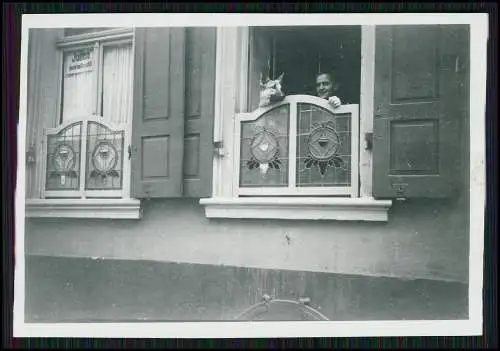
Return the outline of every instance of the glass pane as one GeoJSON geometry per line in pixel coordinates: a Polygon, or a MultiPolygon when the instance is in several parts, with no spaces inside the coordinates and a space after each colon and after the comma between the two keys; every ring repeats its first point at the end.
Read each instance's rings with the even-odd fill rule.
{"type": "Polygon", "coordinates": [[[132,48],[131,44],[123,44],[121,45],[105,46],[103,50],[103,94],[102,109],[101,113],[106,121],[110,121],[116,123],[125,123],[131,120],[132,106],[132,76],[133,72],[132,67],[132,48]]]}
{"type": "Polygon", "coordinates": [[[123,153],[124,135],[123,131],[114,132],[102,125],[94,122],[89,122],[88,126],[87,143],[86,189],[91,190],[121,189],[122,185],[123,171],[123,153]]]}
{"type": "Polygon", "coordinates": [[[81,123],[74,123],[55,135],[48,135],[47,141],[48,145],[46,176],[46,190],[78,190],[80,182],[80,171],[81,123]]]}
{"type": "Polygon", "coordinates": [[[90,115],[95,114],[96,84],[97,80],[96,55],[93,46],[64,53],[63,76],[63,122],[68,120],[90,115]]]}
{"type": "Polygon", "coordinates": [[[297,168],[296,179],[298,188],[310,186],[321,187],[326,186],[347,187],[351,185],[351,117],[350,113],[334,114],[320,107],[311,104],[299,103],[298,108],[297,155],[297,168]]]}
{"type": "Polygon", "coordinates": [[[243,122],[241,126],[240,181],[240,187],[286,187],[288,183],[288,142],[289,120],[289,105],[286,104],[269,111],[255,121],[247,122],[243,122]]]}

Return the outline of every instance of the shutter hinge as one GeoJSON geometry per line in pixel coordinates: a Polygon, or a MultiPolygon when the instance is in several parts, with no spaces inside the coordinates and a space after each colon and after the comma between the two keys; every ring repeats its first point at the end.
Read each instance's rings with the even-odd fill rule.
{"type": "Polygon", "coordinates": [[[132,153],[132,149],[131,145],[128,145],[128,158],[130,161],[132,153]]]}
{"type": "Polygon", "coordinates": [[[34,146],[30,146],[27,152],[26,153],[26,161],[27,165],[34,165],[36,162],[36,156],[34,146]]]}
{"type": "Polygon", "coordinates": [[[215,156],[220,157],[224,157],[229,155],[224,152],[224,145],[222,140],[218,141],[214,141],[213,144],[213,151],[215,156]]]}
{"type": "Polygon", "coordinates": [[[365,133],[364,142],[364,146],[365,150],[372,150],[373,148],[373,132],[367,132],[365,133]]]}

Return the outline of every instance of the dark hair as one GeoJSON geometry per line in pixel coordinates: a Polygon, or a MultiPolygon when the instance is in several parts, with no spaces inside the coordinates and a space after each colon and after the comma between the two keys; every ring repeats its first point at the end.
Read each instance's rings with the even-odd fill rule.
{"type": "Polygon", "coordinates": [[[329,77],[330,81],[333,81],[335,77],[336,79],[336,74],[334,69],[333,69],[329,71],[321,71],[317,73],[315,77],[317,78],[322,75],[327,75],[329,77]]]}

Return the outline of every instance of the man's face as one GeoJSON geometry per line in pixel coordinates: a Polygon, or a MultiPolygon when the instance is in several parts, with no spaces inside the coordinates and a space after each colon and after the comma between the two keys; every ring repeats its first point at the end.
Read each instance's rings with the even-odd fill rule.
{"type": "Polygon", "coordinates": [[[323,98],[327,98],[331,96],[333,92],[333,85],[331,80],[329,76],[325,74],[322,74],[317,77],[316,82],[316,89],[318,97],[323,98]]]}

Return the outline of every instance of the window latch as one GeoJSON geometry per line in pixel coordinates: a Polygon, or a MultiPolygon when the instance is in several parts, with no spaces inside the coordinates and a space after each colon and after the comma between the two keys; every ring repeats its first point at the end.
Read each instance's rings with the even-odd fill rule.
{"type": "Polygon", "coordinates": [[[406,183],[393,183],[392,186],[396,193],[396,200],[401,201],[405,201],[407,197],[407,188],[408,184],[406,183]]]}

